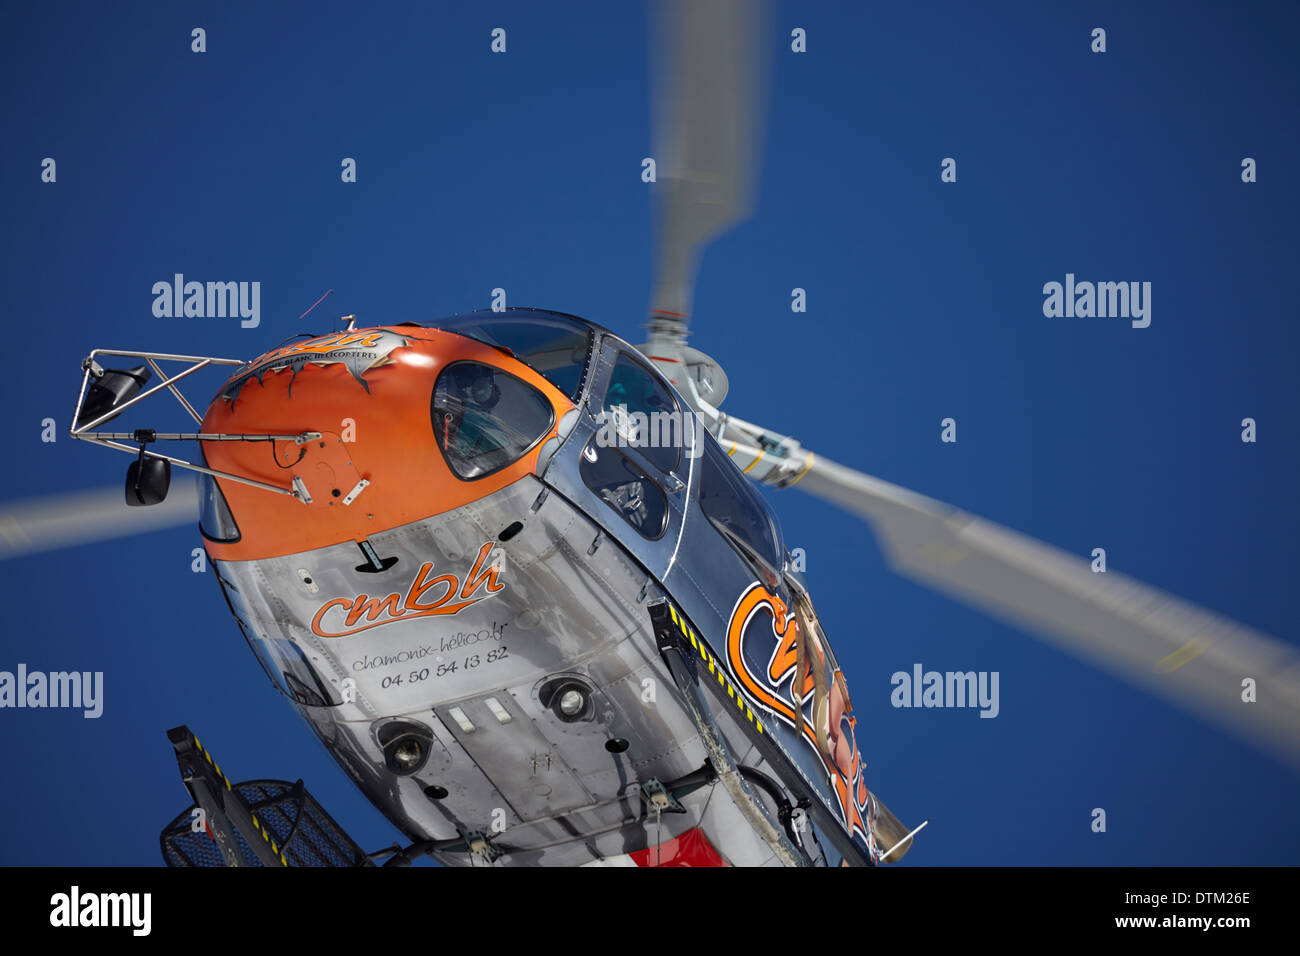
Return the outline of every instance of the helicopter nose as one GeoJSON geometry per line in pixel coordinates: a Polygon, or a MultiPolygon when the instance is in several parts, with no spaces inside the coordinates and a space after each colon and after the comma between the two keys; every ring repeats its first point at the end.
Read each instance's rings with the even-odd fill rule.
{"type": "Polygon", "coordinates": [[[296,441],[207,440],[201,444],[207,466],[223,475],[205,478],[205,501],[219,501],[238,534],[204,535],[214,559],[241,560],[281,556],[357,539],[465,506],[536,470],[539,450],[573,403],[538,372],[499,349],[455,333],[425,328],[388,327],[349,331],[280,348],[243,367],[224,386],[203,417],[203,432],[226,435],[299,435],[296,441]]]}

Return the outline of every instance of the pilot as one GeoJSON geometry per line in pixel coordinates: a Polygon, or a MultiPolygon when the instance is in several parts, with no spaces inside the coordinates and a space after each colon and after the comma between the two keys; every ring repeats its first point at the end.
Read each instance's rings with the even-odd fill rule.
{"type": "Polygon", "coordinates": [[[487,417],[500,400],[501,392],[491,368],[475,363],[452,366],[450,374],[440,381],[434,407],[442,420],[442,441],[444,449],[451,449],[453,442],[468,458],[469,452],[465,449],[477,446],[485,436],[479,427],[475,427],[473,423],[487,417]],[[471,425],[465,429],[467,415],[471,425]]]}
{"type": "Polygon", "coordinates": [[[466,402],[475,405],[489,412],[499,402],[501,395],[500,387],[495,383],[495,375],[489,367],[474,363],[454,366],[451,371],[452,384],[460,393],[466,402]]]}

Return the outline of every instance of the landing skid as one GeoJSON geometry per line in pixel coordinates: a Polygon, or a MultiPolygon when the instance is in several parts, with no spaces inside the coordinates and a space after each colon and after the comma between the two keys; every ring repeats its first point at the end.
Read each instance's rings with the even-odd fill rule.
{"type": "Polygon", "coordinates": [[[458,839],[403,849],[396,846],[367,855],[308,792],[302,781],[260,780],[232,783],[190,729],[184,726],[168,731],[183,780],[195,802],[164,829],[159,838],[164,861],[171,867],[373,867],[377,859],[388,858],[384,865],[408,865],[414,857],[430,851],[470,851],[464,840],[458,839]]]}

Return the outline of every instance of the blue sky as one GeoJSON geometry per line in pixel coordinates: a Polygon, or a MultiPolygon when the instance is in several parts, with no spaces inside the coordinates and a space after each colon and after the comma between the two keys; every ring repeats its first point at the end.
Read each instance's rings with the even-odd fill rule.
{"type": "MultiPolygon", "coordinates": [[[[693,343],[721,359],[733,384],[725,410],[797,437],[813,450],[1080,554],[1105,546],[1110,566],[1287,641],[1298,640],[1291,579],[1300,563],[1300,511],[1295,502],[1297,180],[1285,164],[1300,154],[1294,4],[1118,4],[884,5],[822,2],[779,6],[771,41],[773,75],[755,216],[707,251],[696,297],[693,343]],[[1042,286],[1069,273],[1091,280],[1151,281],[1152,323],[1044,317],[1042,286]],[[942,418],[958,420],[958,443],[939,442],[942,418]],[[1258,183],[1240,181],[1242,157],[1257,159],[1258,183]],[[942,158],[957,159],[957,183],[940,183],[942,158]],[[1107,53],[1090,53],[1090,31],[1107,29],[1107,53]],[[790,312],[792,288],[807,289],[808,312],[790,312]],[[807,30],[807,53],[788,50],[793,27],[807,30]],[[1245,416],[1258,421],[1259,441],[1239,441],[1245,416]]],[[[249,356],[352,311],[363,325],[419,320],[486,306],[498,286],[510,302],[583,314],[637,341],[650,290],[651,208],[639,164],[651,153],[645,10],[640,4],[514,3],[44,6],[11,12],[3,36],[5,294],[11,336],[1,428],[13,465],[0,476],[0,501],[120,483],[125,459],[62,438],[42,444],[40,420],[71,413],[81,358],[94,346],[249,356]],[[194,279],[261,282],[261,327],[243,330],[236,319],[155,319],[151,286],[179,271],[194,279]],[[303,324],[296,317],[330,287],[337,292],[303,324]],[[488,51],[492,28],[507,30],[507,53],[488,51]],[[189,51],[193,27],[207,29],[207,53],[189,51]],[[343,157],[357,159],[357,183],[339,181],[343,157]],[[42,158],[57,160],[57,182],[40,182],[42,158]]],[[[866,525],[790,490],[774,494],[789,545],[806,549],[810,588],[850,683],[870,785],[905,822],[933,819],[907,864],[1295,864],[1300,853],[1300,780],[1273,760],[1226,734],[1003,625],[887,572],[866,525]],[[889,675],[919,662],[929,669],[999,671],[1001,714],[891,708],[889,675]],[[1090,832],[1092,808],[1108,810],[1107,833],[1090,832]]],[[[259,672],[210,577],[189,571],[197,530],[181,529],[7,562],[0,668],[103,670],[105,715],[0,710],[0,863],[158,864],[157,831],[187,803],[164,731],[188,722],[233,778],[301,777],[367,849],[396,839],[259,672]]]]}

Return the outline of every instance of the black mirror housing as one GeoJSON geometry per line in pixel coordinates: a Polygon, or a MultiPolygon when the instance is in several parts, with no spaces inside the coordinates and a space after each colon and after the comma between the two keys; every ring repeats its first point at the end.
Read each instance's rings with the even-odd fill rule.
{"type": "Polygon", "coordinates": [[[166,497],[171,479],[171,463],[164,459],[143,456],[130,464],[127,473],[125,491],[126,504],[130,506],[147,506],[161,503],[166,497]]]}

